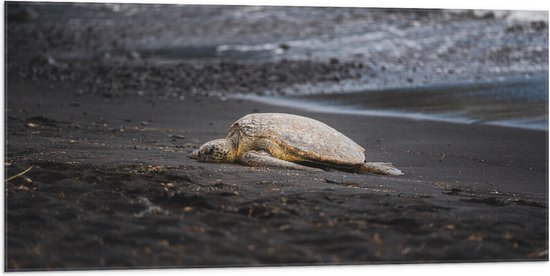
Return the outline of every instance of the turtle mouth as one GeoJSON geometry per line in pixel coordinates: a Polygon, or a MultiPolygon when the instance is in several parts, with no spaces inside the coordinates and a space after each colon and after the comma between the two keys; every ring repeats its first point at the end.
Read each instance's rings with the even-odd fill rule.
{"type": "Polygon", "coordinates": [[[190,155],[187,156],[192,159],[197,159],[198,161],[199,157],[199,150],[197,150],[193,151],[190,155]]]}

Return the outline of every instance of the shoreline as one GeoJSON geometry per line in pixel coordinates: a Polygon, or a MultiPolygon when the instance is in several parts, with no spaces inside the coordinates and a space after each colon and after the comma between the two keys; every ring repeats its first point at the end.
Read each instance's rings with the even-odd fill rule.
{"type": "Polygon", "coordinates": [[[349,106],[333,105],[313,100],[303,99],[299,100],[277,96],[237,95],[230,95],[228,99],[247,100],[269,105],[292,108],[312,112],[335,114],[354,115],[375,117],[396,118],[407,120],[418,121],[442,122],[454,124],[471,125],[481,124],[491,126],[514,128],[548,132],[548,118],[528,118],[524,119],[520,118],[515,119],[492,121],[483,121],[469,118],[459,113],[447,113],[431,114],[388,110],[364,109],[355,109],[349,106]]]}

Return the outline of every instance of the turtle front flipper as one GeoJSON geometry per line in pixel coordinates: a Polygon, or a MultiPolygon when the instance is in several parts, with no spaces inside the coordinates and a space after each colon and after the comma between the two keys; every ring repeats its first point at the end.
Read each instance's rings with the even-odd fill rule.
{"type": "Polygon", "coordinates": [[[305,166],[291,162],[279,159],[272,156],[268,153],[264,151],[258,151],[250,150],[252,151],[245,152],[242,156],[239,161],[243,164],[248,166],[259,167],[278,167],[292,169],[308,171],[313,171],[318,172],[323,170],[316,168],[305,166]]]}
{"type": "Polygon", "coordinates": [[[371,173],[389,175],[393,176],[397,176],[404,175],[401,170],[400,170],[395,167],[390,163],[378,162],[368,162],[361,164],[357,171],[359,173],[371,173]]]}

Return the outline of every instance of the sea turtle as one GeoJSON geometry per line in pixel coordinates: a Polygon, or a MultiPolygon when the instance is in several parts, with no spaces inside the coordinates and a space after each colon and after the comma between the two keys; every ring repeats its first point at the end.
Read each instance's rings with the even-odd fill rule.
{"type": "Polygon", "coordinates": [[[310,118],[296,115],[280,113],[253,113],[243,117],[231,125],[226,138],[218,139],[205,143],[197,150],[192,153],[190,157],[203,162],[237,162],[250,166],[272,166],[311,171],[322,171],[321,169],[333,168],[345,171],[361,173],[377,173],[397,176],[403,174],[400,170],[394,167],[391,163],[365,162],[365,149],[346,136],[326,124],[310,118]]]}

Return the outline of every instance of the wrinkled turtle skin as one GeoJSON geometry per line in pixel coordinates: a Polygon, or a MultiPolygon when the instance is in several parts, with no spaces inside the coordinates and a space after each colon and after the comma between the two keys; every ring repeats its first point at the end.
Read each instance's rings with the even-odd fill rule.
{"type": "Polygon", "coordinates": [[[319,167],[330,167],[342,170],[363,173],[369,172],[396,175],[402,175],[401,171],[395,168],[390,163],[365,163],[365,149],[343,134],[323,123],[313,119],[296,115],[280,113],[253,113],[243,117],[231,125],[226,138],[214,140],[206,143],[193,153],[191,157],[204,162],[237,162],[251,166],[273,166],[312,171],[320,171],[319,167]]]}

